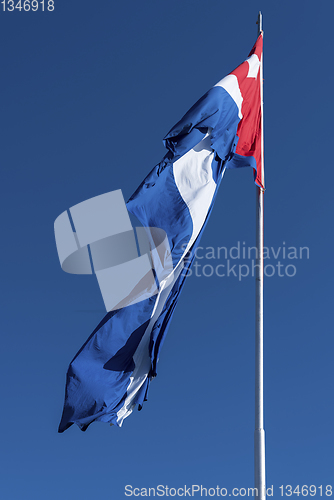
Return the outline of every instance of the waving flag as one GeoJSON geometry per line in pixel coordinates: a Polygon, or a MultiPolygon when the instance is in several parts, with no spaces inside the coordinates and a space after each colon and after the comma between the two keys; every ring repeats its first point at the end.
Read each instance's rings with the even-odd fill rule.
{"type": "Polygon", "coordinates": [[[63,432],[75,422],[83,431],[94,421],[108,422],[120,426],[137,404],[140,409],[147,396],[150,381],[156,376],[158,359],[166,332],[192,260],[187,258],[189,250],[193,256],[211,211],[218,187],[226,168],[253,167],[256,184],[263,189],[264,183],[261,154],[261,130],[262,126],[260,72],[263,41],[261,32],[247,60],[207,92],[168,133],[164,140],[168,152],[162,161],[152,170],[127,203],[127,210],[135,215],[145,228],[161,228],[168,237],[168,250],[152,258],[156,274],[160,276],[158,293],[126,307],[113,310],[106,315],[71,362],[67,375],[65,402],[59,432],[63,432]]]}

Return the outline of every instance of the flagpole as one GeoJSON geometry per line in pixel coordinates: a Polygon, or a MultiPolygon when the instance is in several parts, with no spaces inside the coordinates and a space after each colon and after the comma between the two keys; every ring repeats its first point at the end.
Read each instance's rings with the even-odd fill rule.
{"type": "MultiPolygon", "coordinates": [[[[265,475],[265,440],[264,423],[263,400],[263,273],[263,250],[264,238],[263,223],[264,219],[263,215],[263,199],[264,190],[257,186],[256,189],[256,245],[257,249],[256,276],[256,315],[255,338],[255,421],[254,444],[254,456],[255,484],[258,494],[258,500],[265,500],[266,496],[265,475]]],[[[263,175],[264,158],[263,135],[263,93],[262,56],[260,70],[261,106],[261,168],[263,175]]],[[[262,14],[259,12],[257,24],[258,24],[258,34],[262,33],[262,14]]]]}

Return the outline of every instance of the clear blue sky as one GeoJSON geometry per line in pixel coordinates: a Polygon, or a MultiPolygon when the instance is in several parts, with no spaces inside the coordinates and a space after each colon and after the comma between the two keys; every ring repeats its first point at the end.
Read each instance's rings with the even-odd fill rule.
{"type": "MultiPolygon", "coordinates": [[[[124,498],[125,485],[140,487],[199,485],[231,488],[253,487],[254,369],[254,280],[250,278],[190,276],[183,291],[160,357],[158,376],[151,386],[148,402],[125,421],[122,430],[96,422],[83,434],[75,425],[61,435],[56,433],[62,410],[66,369],[71,359],[105,313],[95,277],[67,275],[60,268],[53,233],[53,221],[63,211],[81,201],[120,188],[126,200],[164,154],[162,138],[199,97],[246,58],[256,38],[258,9],[263,10],[264,46],[265,155],[267,190],[265,196],[265,245],[274,249],[309,247],[309,259],[268,259],[271,264],[295,265],[296,275],[265,279],[265,419],[267,454],[267,483],[274,486],[274,498],[280,498],[279,485],[334,485],[333,304],[333,161],[331,156],[333,101],[333,30],[334,4],[329,1],[278,2],[198,0],[99,2],[55,0],[55,12],[3,12],[0,4],[1,88],[2,243],[1,290],[1,438],[0,497],[6,500],[87,500],[124,498]]],[[[255,191],[251,170],[227,171],[202,242],[203,247],[255,245],[255,191]]],[[[197,263],[218,266],[224,260],[202,259],[197,263]]]]}

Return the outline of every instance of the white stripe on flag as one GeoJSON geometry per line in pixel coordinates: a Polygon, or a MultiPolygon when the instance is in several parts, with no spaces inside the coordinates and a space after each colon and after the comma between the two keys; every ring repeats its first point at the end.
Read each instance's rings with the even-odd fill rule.
{"type": "Polygon", "coordinates": [[[192,219],[193,227],[193,232],[183,255],[185,255],[192,246],[203,226],[217,186],[212,176],[212,162],[214,158],[214,153],[210,146],[210,136],[206,136],[196,147],[192,149],[175,162],[173,166],[174,179],[180,193],[189,210],[192,219]]]}
{"type": "Polygon", "coordinates": [[[189,151],[173,164],[173,172],[176,185],[189,210],[193,228],[192,234],[182,257],[172,272],[161,282],[151,319],[133,357],[135,368],[130,378],[130,382],[127,389],[127,396],[122,407],[117,413],[117,422],[120,427],[125,419],[131,414],[135,406],[133,402],[138,392],[144,383],[150,370],[151,364],[149,353],[149,345],[151,333],[154,325],[161,313],[170,292],[183,268],[183,259],[197,238],[203,226],[215,192],[217,185],[212,176],[212,162],[215,154],[210,146],[210,138],[208,134],[197,146],[189,151]]]}
{"type": "Polygon", "coordinates": [[[164,286],[169,282],[168,278],[162,282],[159,292],[157,296],[154,309],[150,321],[144,334],[137,348],[133,357],[135,368],[130,378],[130,382],[127,391],[127,396],[121,409],[117,413],[117,422],[120,427],[122,426],[123,420],[131,414],[135,406],[133,402],[138,392],[144,383],[151,368],[151,360],[149,354],[149,345],[151,333],[154,325],[161,314],[164,305],[174,284],[183,268],[183,265],[178,265],[178,271],[174,271],[174,279],[165,289],[164,286]]]}
{"type": "Polygon", "coordinates": [[[241,110],[243,99],[239,86],[238,80],[236,76],[230,74],[218,82],[214,87],[218,86],[224,88],[235,102],[239,110],[238,115],[241,120],[243,116],[241,110]]]}

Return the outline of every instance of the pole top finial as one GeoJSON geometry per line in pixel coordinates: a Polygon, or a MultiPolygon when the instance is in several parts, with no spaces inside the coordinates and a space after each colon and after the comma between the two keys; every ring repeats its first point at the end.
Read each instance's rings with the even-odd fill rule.
{"type": "Polygon", "coordinates": [[[258,26],[258,33],[259,35],[262,31],[262,15],[261,11],[259,11],[258,18],[257,22],[256,23],[258,26]]]}

